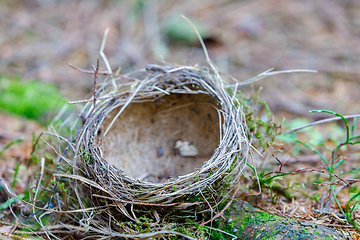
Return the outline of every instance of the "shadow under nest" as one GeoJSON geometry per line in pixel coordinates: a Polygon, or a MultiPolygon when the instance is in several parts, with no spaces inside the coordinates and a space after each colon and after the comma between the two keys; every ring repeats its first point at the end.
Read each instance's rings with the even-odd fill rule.
{"type": "MultiPolygon", "coordinates": [[[[59,209],[63,209],[67,219],[73,219],[79,226],[72,229],[91,236],[100,235],[104,237],[147,238],[166,234],[183,236],[178,225],[186,222],[201,223],[207,213],[218,207],[225,198],[231,188],[236,184],[244,169],[250,152],[250,141],[242,107],[235,96],[237,92],[237,86],[225,84],[217,71],[187,66],[152,66],[116,77],[107,77],[102,85],[90,99],[77,102],[86,102],[80,114],[85,121],[70,144],[66,153],[62,156],[70,164],[72,173],[56,173],[59,182],[65,182],[72,192],[68,197],[67,204],[54,198],[59,209]]],[[[79,116],[76,121],[81,121],[79,116]]]]}

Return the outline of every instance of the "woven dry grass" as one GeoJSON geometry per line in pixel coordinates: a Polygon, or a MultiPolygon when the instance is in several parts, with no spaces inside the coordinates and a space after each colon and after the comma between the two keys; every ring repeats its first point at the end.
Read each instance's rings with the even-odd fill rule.
{"type": "Polygon", "coordinates": [[[67,225],[65,227],[92,235],[101,234],[111,237],[147,238],[159,235],[176,234],[183,236],[181,232],[175,231],[171,224],[183,222],[187,219],[197,223],[203,220],[203,213],[215,209],[231,188],[235,185],[246,165],[251,147],[242,107],[236,98],[237,86],[225,85],[216,69],[183,66],[179,67],[168,64],[163,66],[149,65],[142,69],[116,77],[109,76],[89,100],[75,102],[87,102],[76,121],[83,120],[82,126],[72,143],[69,138],[67,150],[61,156],[72,168],[72,174],[59,173],[55,174],[59,183],[64,182],[73,190],[71,196],[72,207],[60,198],[53,195],[57,206],[64,211],[67,221],[72,218],[79,226],[67,225]],[[132,223],[153,228],[141,230],[128,226],[132,223]]]}
{"type": "MultiPolygon", "coordinates": [[[[251,83],[267,76],[282,73],[311,71],[309,70],[267,71],[241,83],[229,84],[231,77],[223,78],[209,59],[209,67],[162,65],[148,65],[144,68],[124,75],[116,73],[94,71],[95,77],[95,90],[91,98],[71,103],[86,103],[75,121],[68,119],[60,124],[60,128],[70,124],[76,133],[75,137],[69,136],[65,137],[52,127],[52,132],[47,132],[53,140],[64,143],[54,148],[54,142],[47,144],[58,156],[55,178],[51,185],[53,189],[48,200],[42,209],[55,213],[53,223],[42,228],[54,237],[51,229],[70,229],[74,232],[81,232],[82,236],[136,238],[153,238],[166,235],[179,235],[189,239],[204,238],[205,231],[200,223],[208,222],[210,217],[219,211],[218,207],[238,182],[249,165],[251,171],[256,169],[247,163],[255,149],[251,144],[253,134],[247,127],[246,108],[240,103],[239,86],[251,83]],[[96,79],[99,74],[109,75],[98,89],[96,79]]],[[[35,208],[33,212],[36,219],[41,223],[41,217],[36,217],[35,208]]],[[[45,161],[42,156],[42,173],[45,161]]]]}
{"type": "MultiPolygon", "coordinates": [[[[187,206],[187,201],[192,195],[215,193],[211,188],[215,183],[231,176],[236,179],[244,168],[249,150],[249,141],[241,107],[232,96],[228,94],[219,75],[208,70],[191,67],[177,67],[169,65],[156,69],[143,69],[127,74],[127,78],[135,79],[128,84],[118,84],[121,78],[114,79],[118,89],[114,92],[111,80],[99,90],[95,108],[92,99],[82,111],[87,120],[77,141],[75,165],[82,170],[82,174],[100,185],[113,201],[121,202],[169,204],[179,207],[187,206]],[[177,140],[191,143],[199,149],[200,153],[192,156],[181,155],[174,146],[177,140]]],[[[123,214],[130,216],[125,208],[123,214]]]]}
{"type": "MultiPolygon", "coordinates": [[[[87,235],[99,234],[106,237],[147,238],[165,234],[178,235],[191,239],[191,237],[178,231],[177,224],[189,221],[193,224],[201,221],[205,224],[203,213],[208,211],[212,214],[232,188],[238,183],[251,155],[251,135],[248,129],[243,105],[239,103],[238,87],[258,80],[271,75],[294,72],[311,72],[311,70],[298,70],[272,71],[272,68],[246,81],[240,83],[228,75],[225,81],[210,59],[203,41],[194,26],[196,33],[203,48],[209,67],[162,65],[148,65],[144,68],[124,75],[113,73],[103,51],[108,31],[106,29],[100,52],[108,71],[99,73],[99,60],[94,72],[94,93],[90,99],[78,101],[71,103],[86,103],[71,128],[73,131],[80,120],[82,124],[75,137],[62,137],[53,129],[58,140],[63,139],[68,145],[62,154],[49,144],[59,157],[55,183],[51,196],[60,210],[52,211],[67,215],[64,222],[74,221],[77,225],[61,224],[51,228],[67,228],[82,232],[87,235]],[[63,158],[68,163],[73,174],[60,173],[69,168],[64,167],[60,172],[60,163],[63,158]],[[99,74],[109,75],[98,89],[97,79],[99,74]],[[59,197],[57,190],[65,192],[65,200],[59,197]],[[64,183],[74,190],[69,193],[64,187],[64,183]]],[[[198,229],[191,226],[194,236],[201,236],[205,232],[196,233],[198,229]]],[[[44,209],[52,205],[50,199],[45,205],[44,209]]],[[[62,125],[71,121],[69,117],[62,125]]],[[[56,222],[62,221],[59,215],[56,222]]]]}

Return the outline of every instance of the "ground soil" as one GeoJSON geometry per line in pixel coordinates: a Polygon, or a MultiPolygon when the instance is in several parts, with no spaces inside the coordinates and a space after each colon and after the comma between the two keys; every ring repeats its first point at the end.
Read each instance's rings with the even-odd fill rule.
{"type": "MultiPolygon", "coordinates": [[[[192,1],[167,1],[163,2],[129,1],[41,1],[33,0],[25,1],[0,2],[0,32],[5,33],[0,35],[0,72],[6,75],[21,76],[25,79],[35,78],[42,81],[52,82],[59,86],[64,96],[70,100],[82,99],[91,92],[93,77],[67,67],[65,61],[91,71],[91,66],[100,57],[98,53],[105,28],[110,27],[105,51],[114,72],[120,66],[122,74],[159,60],[181,65],[206,64],[203,52],[197,41],[180,42],[168,35],[164,29],[169,20],[182,14],[203,25],[205,29],[204,40],[208,47],[210,57],[221,71],[243,81],[273,67],[277,70],[305,68],[319,70],[316,74],[305,73],[277,75],[242,88],[244,95],[250,95],[263,86],[262,94],[277,122],[285,117],[288,122],[296,118],[305,118],[311,121],[325,118],[327,114],[309,114],[310,109],[328,109],[345,115],[359,113],[360,91],[359,83],[360,75],[360,2],[356,0],[338,1],[333,0],[303,1],[296,0],[192,1]]],[[[354,231],[341,219],[340,208],[331,200],[327,187],[314,185],[319,178],[326,182],[328,177],[316,171],[289,176],[278,182],[276,199],[266,187],[261,198],[253,197],[259,191],[245,189],[239,194],[254,205],[279,216],[314,221],[318,224],[348,231],[354,231]],[[287,186],[301,186],[305,187],[292,191],[292,198],[285,194],[287,186]]],[[[9,149],[0,160],[0,176],[11,185],[13,175],[11,171],[18,161],[25,164],[30,157],[32,132],[40,132],[40,127],[32,121],[2,113],[0,117],[0,150],[8,141],[25,135],[24,143],[9,149]]],[[[281,144],[270,147],[258,161],[258,168],[268,172],[276,170],[281,162],[289,161],[282,171],[295,171],[302,168],[320,166],[322,162],[319,156],[306,149],[297,150],[294,144],[281,144]],[[278,159],[273,157],[274,152],[278,159]]],[[[360,163],[357,147],[348,147],[341,152],[348,157],[343,171],[355,169],[360,163]]],[[[22,181],[15,185],[15,193],[20,194],[27,185],[27,180],[33,174],[25,169],[19,175],[22,181]]],[[[346,192],[339,191],[339,199],[342,208],[351,196],[346,192]]],[[[336,131],[320,126],[318,131],[328,134],[336,131]]],[[[355,218],[360,218],[357,208],[353,213],[355,218]]],[[[101,63],[101,70],[105,70],[105,64],[101,63]]],[[[187,23],[180,19],[181,25],[187,23]]],[[[337,126],[344,127],[339,121],[337,126]]],[[[190,31],[184,35],[194,34],[190,31]]]]}

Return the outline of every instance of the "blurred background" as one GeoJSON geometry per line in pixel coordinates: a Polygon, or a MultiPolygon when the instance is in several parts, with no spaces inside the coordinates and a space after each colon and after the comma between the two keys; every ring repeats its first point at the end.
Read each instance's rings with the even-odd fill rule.
{"type": "MultiPolygon", "coordinates": [[[[93,81],[92,76],[81,73],[67,66],[66,62],[87,70],[100,58],[99,51],[105,28],[110,28],[106,44],[105,51],[114,72],[119,66],[126,73],[158,60],[181,65],[206,64],[203,52],[194,32],[188,24],[180,15],[185,15],[196,25],[205,41],[211,58],[222,72],[227,73],[242,81],[254,76],[276,65],[276,70],[304,68],[319,70],[317,74],[302,73],[273,76],[257,83],[255,89],[260,85],[264,87],[263,96],[273,112],[283,114],[290,118],[294,115],[309,116],[308,109],[328,109],[347,114],[359,112],[358,101],[360,97],[358,83],[360,71],[360,2],[355,0],[254,0],[232,1],[228,0],[176,1],[147,1],[143,0],[129,1],[99,1],[93,0],[81,1],[29,0],[0,1],[0,71],[2,75],[33,79],[53,83],[61,89],[61,94],[68,100],[75,100],[83,97],[91,91],[93,81]]],[[[101,61],[101,69],[106,70],[104,65],[101,61]]]]}
{"type": "MultiPolygon", "coordinates": [[[[120,67],[123,74],[145,66],[150,63],[161,64],[162,61],[180,65],[206,65],[205,57],[194,31],[180,15],[184,15],[192,21],[199,31],[207,46],[210,57],[222,73],[230,74],[241,82],[274,66],[276,70],[297,69],[315,69],[319,73],[297,73],[272,76],[241,89],[245,95],[256,92],[259,87],[263,87],[262,96],[278,120],[284,116],[289,120],[303,116],[315,121],[324,116],[308,113],[313,109],[326,109],[345,114],[355,114],[359,112],[360,89],[359,85],[360,69],[360,2],[356,0],[255,0],[232,1],[228,0],[174,1],[153,1],[149,0],[119,1],[96,1],[15,0],[13,1],[0,1],[0,41],[0,109],[1,113],[0,141],[3,143],[34,130],[33,125],[21,118],[14,117],[14,114],[27,117],[45,126],[47,120],[58,111],[56,107],[69,101],[82,99],[92,92],[93,76],[72,69],[65,63],[68,62],[83,69],[90,70],[100,56],[99,52],[105,29],[110,28],[104,51],[114,72],[120,67]]],[[[101,60],[101,70],[106,70],[105,65],[101,60]]]]}

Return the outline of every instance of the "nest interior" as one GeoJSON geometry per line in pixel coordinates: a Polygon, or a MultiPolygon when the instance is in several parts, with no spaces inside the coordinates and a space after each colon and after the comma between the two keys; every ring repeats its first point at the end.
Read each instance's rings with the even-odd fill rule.
{"type": "MultiPolygon", "coordinates": [[[[104,199],[113,200],[122,215],[131,220],[136,221],[131,212],[135,209],[152,208],[156,205],[164,218],[169,213],[162,206],[177,209],[209,209],[208,204],[215,204],[222,199],[221,189],[226,189],[235,184],[245,167],[250,147],[241,104],[235,98],[233,86],[225,86],[218,72],[207,69],[188,66],[179,67],[167,65],[162,67],[141,69],[116,78],[107,78],[102,85],[87,102],[81,112],[81,118],[86,120],[77,135],[74,148],[74,171],[82,175],[81,179],[91,186],[90,192],[91,202],[100,206],[104,199]],[[140,206],[128,205],[134,202],[140,206]],[[217,190],[216,199],[213,192],[217,190]],[[128,83],[121,81],[127,79],[128,83]]],[[[80,186],[75,188],[76,194],[82,207],[88,206],[81,198],[84,189],[80,186]]]]}
{"type": "Polygon", "coordinates": [[[117,168],[122,170],[127,176],[144,181],[154,182],[161,182],[165,180],[190,173],[201,167],[205,161],[209,159],[219,144],[219,122],[218,113],[216,109],[216,100],[211,96],[204,94],[170,94],[150,102],[131,103],[119,117],[106,136],[101,137],[101,133],[104,132],[120,108],[114,109],[105,119],[98,133],[102,141],[102,145],[104,153],[104,159],[110,164],[117,168]],[[189,151],[194,149],[198,151],[186,152],[190,145],[189,151]],[[179,149],[179,143],[184,145],[179,149]]]}

